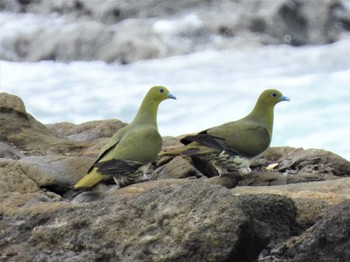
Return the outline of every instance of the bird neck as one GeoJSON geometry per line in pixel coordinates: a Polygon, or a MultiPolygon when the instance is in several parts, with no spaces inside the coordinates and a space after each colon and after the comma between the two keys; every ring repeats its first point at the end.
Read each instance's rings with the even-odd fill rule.
{"type": "Polygon", "coordinates": [[[143,101],[132,123],[145,123],[153,125],[157,128],[157,113],[160,102],[146,96],[143,101]]]}
{"type": "Polygon", "coordinates": [[[271,138],[272,136],[273,127],[274,113],[274,105],[269,104],[261,103],[258,101],[255,106],[251,113],[246,117],[248,118],[257,121],[264,125],[265,125],[269,132],[271,138]]]}

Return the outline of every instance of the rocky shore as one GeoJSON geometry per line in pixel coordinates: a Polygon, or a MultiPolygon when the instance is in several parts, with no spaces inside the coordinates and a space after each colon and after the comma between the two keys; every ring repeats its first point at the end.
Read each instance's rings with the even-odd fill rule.
{"type": "MultiPolygon", "coordinates": [[[[44,125],[27,113],[21,98],[5,93],[0,93],[0,199],[0,261],[265,261],[346,261],[350,255],[350,162],[335,154],[321,149],[309,149],[282,147],[269,148],[252,166],[253,172],[244,178],[233,175],[221,177],[205,175],[194,168],[189,159],[181,157],[172,158],[166,157],[159,158],[154,164],[154,180],[127,186],[117,190],[111,185],[101,185],[95,190],[83,192],[73,190],[72,186],[83,175],[109,137],[126,123],[116,120],[94,121],[78,125],[67,123],[44,125]]],[[[164,150],[180,145],[177,138],[164,137],[164,150]]]]}
{"type": "Polygon", "coordinates": [[[350,7],[348,0],[279,0],[271,1],[259,0],[239,1],[217,0],[200,1],[196,0],[177,1],[149,0],[116,0],[102,1],[80,0],[1,0],[0,5],[0,24],[2,28],[0,36],[0,59],[12,61],[32,61],[51,60],[67,62],[99,60],[126,64],[143,59],[150,59],[187,54],[206,49],[227,50],[255,46],[285,44],[294,46],[328,44],[349,36],[350,26],[350,7]]]}

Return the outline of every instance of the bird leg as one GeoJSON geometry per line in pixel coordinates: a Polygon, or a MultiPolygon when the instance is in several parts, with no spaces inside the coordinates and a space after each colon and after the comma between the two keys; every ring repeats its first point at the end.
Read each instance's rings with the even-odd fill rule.
{"type": "Polygon", "coordinates": [[[116,187],[117,189],[121,188],[120,182],[119,182],[117,177],[113,177],[114,182],[116,183],[116,187]]]}

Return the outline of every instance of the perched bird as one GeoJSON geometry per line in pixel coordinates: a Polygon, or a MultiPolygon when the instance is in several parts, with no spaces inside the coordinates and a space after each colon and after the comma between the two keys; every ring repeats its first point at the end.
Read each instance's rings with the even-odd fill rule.
{"type": "Polygon", "coordinates": [[[271,141],[273,128],[274,106],[281,101],[289,101],[289,98],[283,96],[281,92],[273,89],[263,91],[259,97],[253,110],[246,116],[242,119],[207,129],[197,134],[184,137],[181,142],[186,145],[168,152],[162,152],[161,155],[168,155],[172,156],[181,154],[191,156],[193,163],[202,173],[204,169],[203,165],[209,161],[215,168],[220,175],[227,173],[228,170],[237,171],[243,176],[251,172],[249,167],[251,159],[259,155],[269,147],[271,141]]]}
{"type": "Polygon", "coordinates": [[[131,182],[145,174],[150,163],[155,160],[162,147],[162,139],[158,131],[157,122],[157,113],[159,105],[163,100],[169,99],[177,99],[169,91],[166,87],[160,86],[154,86],[148,92],[144,98],[142,103],[133,121],[129,124],[116,132],[105,146],[95,162],[89,169],[86,175],[73,186],[77,189],[82,188],[91,187],[106,179],[113,177],[116,182],[131,182]]]}

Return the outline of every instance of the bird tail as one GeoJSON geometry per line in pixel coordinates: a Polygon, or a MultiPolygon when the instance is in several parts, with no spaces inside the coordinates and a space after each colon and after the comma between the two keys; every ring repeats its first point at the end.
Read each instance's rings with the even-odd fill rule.
{"type": "Polygon", "coordinates": [[[92,187],[101,181],[106,177],[98,172],[97,173],[97,168],[93,168],[90,172],[77,182],[74,186],[75,189],[83,188],[87,188],[92,187]]]}

